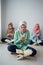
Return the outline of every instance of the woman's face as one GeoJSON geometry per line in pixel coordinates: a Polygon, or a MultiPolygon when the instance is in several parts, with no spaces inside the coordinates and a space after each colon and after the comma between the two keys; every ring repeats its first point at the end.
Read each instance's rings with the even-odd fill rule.
{"type": "Polygon", "coordinates": [[[35,30],[38,30],[39,29],[39,25],[37,23],[35,26],[35,30]]]}
{"type": "Polygon", "coordinates": [[[26,31],[26,27],[23,23],[20,27],[21,32],[25,32],[26,31]]]}
{"type": "Polygon", "coordinates": [[[8,25],[8,28],[11,29],[12,29],[12,25],[8,25]]]}

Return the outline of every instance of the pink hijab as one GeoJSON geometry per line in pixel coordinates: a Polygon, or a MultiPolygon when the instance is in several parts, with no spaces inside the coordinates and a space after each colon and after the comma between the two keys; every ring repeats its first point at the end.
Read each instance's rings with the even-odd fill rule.
{"type": "Polygon", "coordinates": [[[36,24],[33,30],[35,34],[38,34],[40,32],[40,28],[39,24],[36,24]]]}

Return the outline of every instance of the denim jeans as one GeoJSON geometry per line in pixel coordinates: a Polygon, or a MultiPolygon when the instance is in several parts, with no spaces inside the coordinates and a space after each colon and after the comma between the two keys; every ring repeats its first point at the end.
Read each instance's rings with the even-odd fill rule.
{"type": "MultiPolygon", "coordinates": [[[[9,45],[8,47],[8,51],[12,52],[16,52],[16,49],[20,49],[15,45],[9,45]]],[[[32,50],[33,53],[29,56],[33,56],[36,55],[37,52],[36,49],[33,48],[28,46],[26,49],[28,49],[32,50]]]]}

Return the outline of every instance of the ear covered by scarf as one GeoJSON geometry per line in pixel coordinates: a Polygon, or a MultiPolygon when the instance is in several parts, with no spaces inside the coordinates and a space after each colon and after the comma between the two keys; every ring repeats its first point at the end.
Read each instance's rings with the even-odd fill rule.
{"type": "Polygon", "coordinates": [[[35,34],[38,34],[40,32],[40,28],[39,24],[35,24],[35,26],[33,30],[35,34]],[[37,25],[37,29],[36,27],[37,25]]]}

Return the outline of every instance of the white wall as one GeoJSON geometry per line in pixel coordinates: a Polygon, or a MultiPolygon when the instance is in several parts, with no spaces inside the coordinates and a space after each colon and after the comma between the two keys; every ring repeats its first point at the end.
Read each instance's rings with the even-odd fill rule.
{"type": "MultiPolygon", "coordinates": [[[[4,4],[3,8],[4,6],[4,14],[2,14],[4,17],[2,23],[4,24],[2,24],[2,28],[4,33],[3,33],[2,32],[3,36],[6,34],[4,34],[6,32],[8,23],[11,21],[13,22],[15,28],[19,27],[18,26],[19,21],[23,20],[27,21],[28,25],[28,27],[27,25],[28,29],[32,29],[34,24],[37,22],[40,24],[41,28],[41,32],[42,30],[42,34],[43,32],[42,28],[43,30],[43,0],[4,0],[2,6],[4,4]],[[4,22],[5,23],[3,23],[3,22],[4,22]]],[[[42,35],[42,39],[43,38],[43,34],[42,35]]]]}
{"type": "Polygon", "coordinates": [[[2,27],[1,25],[2,35],[4,38],[5,34],[6,29],[5,31],[6,27],[6,0],[1,0],[1,23],[2,27]]]}
{"type": "Polygon", "coordinates": [[[1,0],[0,1],[0,41],[1,39],[1,0]]]}

